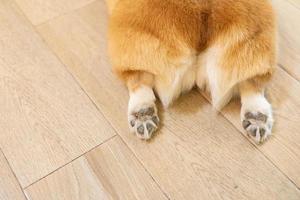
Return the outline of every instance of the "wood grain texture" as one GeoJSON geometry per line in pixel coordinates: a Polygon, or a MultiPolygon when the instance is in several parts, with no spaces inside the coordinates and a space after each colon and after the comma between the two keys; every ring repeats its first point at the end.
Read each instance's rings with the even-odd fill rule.
{"type": "MultiPolygon", "coordinates": [[[[278,68],[278,70],[268,89],[267,98],[271,100],[274,111],[275,124],[273,130],[273,136],[263,145],[257,146],[276,166],[280,168],[282,172],[286,174],[299,188],[300,184],[300,136],[299,132],[300,126],[300,83],[289,75],[282,69],[278,68]]],[[[242,132],[244,132],[240,122],[239,114],[240,110],[240,106],[238,102],[233,102],[223,110],[223,114],[242,132]]]]}
{"type": "Polygon", "coordinates": [[[278,56],[279,62],[284,69],[295,78],[300,82],[300,28],[299,24],[300,18],[300,0],[272,0],[275,9],[278,16],[278,23],[279,39],[278,37],[279,43],[279,52],[278,56]]]}
{"type": "Polygon", "coordinates": [[[161,117],[163,126],[154,139],[148,142],[142,142],[129,132],[126,117],[127,99],[127,92],[125,88],[112,74],[106,52],[106,34],[107,19],[105,13],[105,4],[101,1],[97,1],[89,6],[51,21],[38,27],[39,32],[52,49],[59,56],[114,127],[127,144],[161,187],[171,199],[300,199],[299,192],[296,187],[245,138],[223,117],[214,113],[210,104],[195,91],[177,101],[173,107],[167,111],[161,111],[161,117]]]}
{"type": "Polygon", "coordinates": [[[0,151],[0,197],[1,200],[24,200],[26,199],[18,183],[5,158],[2,152],[0,151]]]}
{"type": "Polygon", "coordinates": [[[94,1],[95,0],[40,0],[15,0],[15,1],[21,9],[31,22],[31,23],[35,25],[40,24],[48,20],[56,17],[60,15],[64,14],[68,12],[82,7],[94,1]]]}
{"type": "Polygon", "coordinates": [[[0,130],[0,145],[23,187],[25,187],[35,181],[113,136],[115,132],[68,72],[65,68],[47,47],[33,29],[22,16],[14,4],[10,1],[0,0],[0,19],[1,23],[0,40],[0,130]]]}
{"type": "Polygon", "coordinates": [[[300,8],[300,0],[286,0],[291,3],[298,8],[300,8]]]}
{"type": "Polygon", "coordinates": [[[116,137],[68,165],[35,184],[26,189],[27,196],[32,200],[38,200],[42,199],[47,200],[61,200],[65,199],[80,200],[88,200],[121,199],[136,200],[141,199],[145,200],[150,199],[157,200],[166,199],[166,198],[152,179],[125,144],[121,141],[120,137],[116,137]]]}

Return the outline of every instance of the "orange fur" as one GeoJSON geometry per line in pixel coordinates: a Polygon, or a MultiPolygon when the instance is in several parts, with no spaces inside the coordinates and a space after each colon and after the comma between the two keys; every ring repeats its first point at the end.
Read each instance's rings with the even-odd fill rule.
{"type": "Polygon", "coordinates": [[[129,91],[133,92],[141,85],[146,85],[152,88],[153,86],[153,75],[149,73],[145,72],[137,71],[126,71],[128,72],[123,72],[121,75],[123,79],[127,84],[127,88],[128,86],[129,91]]]}
{"type": "MultiPolygon", "coordinates": [[[[165,90],[165,85],[170,85],[176,78],[177,71],[188,63],[189,66],[197,65],[197,58],[214,48],[220,54],[217,62],[219,75],[217,79],[215,96],[217,105],[221,106],[228,101],[223,99],[236,86],[244,81],[251,79],[261,82],[267,82],[274,70],[276,64],[275,41],[275,25],[272,7],[267,0],[147,0],[108,0],[112,12],[109,25],[109,50],[114,71],[123,79],[128,82],[130,74],[145,73],[152,74],[154,79],[150,85],[159,90],[165,90]]],[[[140,85],[145,82],[142,77],[140,85]]],[[[135,88],[140,83],[135,82],[135,88]]]]}

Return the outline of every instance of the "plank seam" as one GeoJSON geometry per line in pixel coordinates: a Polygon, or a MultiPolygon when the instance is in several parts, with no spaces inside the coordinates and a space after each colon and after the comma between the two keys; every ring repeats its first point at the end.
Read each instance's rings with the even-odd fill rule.
{"type": "MultiPolygon", "coordinates": [[[[35,26],[32,24],[23,11],[15,1],[13,1],[13,3],[16,8],[20,13],[19,13],[24,20],[28,23],[28,26],[32,28],[32,29],[37,35],[41,40],[41,41],[45,46],[45,48],[49,50],[49,52],[53,54],[57,60],[61,63],[63,67],[70,76],[73,81],[74,81],[74,85],[79,87],[83,94],[87,100],[87,101],[91,102],[93,106],[99,113],[108,124],[110,124],[110,123],[107,119],[91,99],[90,97],[82,87],[81,85],[74,76],[68,69],[66,66],[53,50],[52,50],[44,39],[38,32],[35,26]]],[[[114,128],[111,125],[111,127],[114,132],[112,136],[101,142],[90,149],[79,155],[74,158],[70,161],[55,169],[51,172],[45,175],[29,184],[28,184],[23,187],[21,186],[24,190],[42,179],[53,173],[64,166],[65,166],[83,155],[90,151],[94,149],[118,135],[114,128]]],[[[95,2],[96,0],[80,8],[72,10],[69,12],[73,12],[91,4],[95,2]]],[[[20,181],[17,178],[18,182],[20,181]]]]}
{"type": "MultiPolygon", "coordinates": [[[[141,161],[136,155],[133,150],[129,147],[117,130],[114,125],[104,114],[101,109],[90,95],[85,90],[82,86],[82,85],[68,68],[60,58],[52,49],[44,39],[38,32],[34,26],[36,32],[38,33],[43,42],[48,48],[62,64],[66,69],[67,71],[77,83],[81,89],[86,95],[90,100],[98,111],[104,118],[109,124],[115,132],[117,134],[112,137],[119,136],[122,141],[127,147],[137,160],[142,166],[147,173],[155,183],[166,198],[170,200],[170,198],[166,193],[161,187],[158,183],[153,177],[151,173],[147,170],[145,166],[141,161]]],[[[30,185],[25,188],[27,188],[33,184],[30,184],[30,185]]]]}
{"type": "Polygon", "coordinates": [[[122,137],[120,134],[119,137],[122,141],[124,143],[134,156],[138,162],[139,162],[146,172],[151,178],[158,187],[159,189],[165,197],[169,200],[171,199],[168,194],[164,191],[160,185],[159,183],[158,185],[158,181],[156,181],[152,174],[149,171],[145,166],[141,160],[137,157],[135,153],[126,142],[122,137]]]}
{"type": "Polygon", "coordinates": [[[288,3],[292,5],[298,9],[300,9],[300,5],[296,4],[296,2],[289,0],[287,0],[288,3]]]}
{"type": "Polygon", "coordinates": [[[4,153],[4,152],[0,147],[0,154],[1,152],[5,160],[8,165],[8,166],[17,182],[20,190],[21,190],[23,195],[25,198],[25,199],[29,200],[28,199],[19,181],[19,180],[16,175],[11,166],[11,165],[6,156],[4,153]]]}
{"type": "Polygon", "coordinates": [[[81,154],[74,158],[70,161],[62,165],[51,172],[35,181],[28,185],[24,187],[24,190],[28,189],[28,188],[42,180],[46,178],[52,174],[68,165],[80,158],[86,154],[90,152],[99,147],[105,143],[106,143],[113,139],[117,136],[119,135],[116,135],[118,134],[114,135],[100,143],[89,150],[81,154]]]}
{"type": "Polygon", "coordinates": [[[88,6],[89,5],[99,0],[93,0],[93,1],[86,4],[78,8],[75,8],[65,12],[63,12],[42,22],[35,24],[32,23],[26,14],[23,10],[19,5],[17,1],[15,0],[14,1],[14,2],[18,8],[22,13],[23,15],[32,26],[39,26],[47,23],[60,17],[76,11],[88,6]]]}
{"type": "MultiPolygon", "coordinates": [[[[38,25],[33,25],[26,16],[27,21],[29,21],[31,25],[39,36],[43,42],[47,47],[55,56],[62,64],[69,74],[72,76],[73,80],[75,80],[77,84],[89,99],[93,104],[94,106],[98,111],[110,125],[114,131],[115,131],[116,135],[112,136],[109,140],[117,136],[119,136],[122,141],[127,147],[137,160],[142,166],[146,172],[148,174],[158,187],[159,189],[166,198],[170,200],[170,198],[167,194],[161,187],[158,183],[154,178],[151,173],[147,170],[145,166],[136,155],[133,150],[129,147],[122,137],[118,132],[111,121],[107,119],[107,118],[103,113],[101,109],[98,106],[93,99],[85,90],[82,86],[82,84],[77,79],[70,71],[63,61],[60,58],[52,49],[44,39],[39,33],[35,27],[40,26],[56,18],[63,16],[63,14],[52,19],[38,25]]],[[[66,165],[73,161],[73,160],[58,168],[45,176],[25,187],[24,189],[26,189],[39,181],[44,178],[48,176],[61,168],[66,165]]],[[[96,0],[78,9],[73,9],[75,10],[70,11],[70,13],[74,12],[88,6],[98,0],[96,0]]],[[[97,147],[101,145],[102,143],[91,149],[92,150],[97,147]]],[[[89,152],[84,153],[85,154],[89,152]]],[[[24,15],[23,11],[22,12],[24,15]]],[[[79,157],[75,158],[76,159],[79,157]]]]}
{"type": "MultiPolygon", "coordinates": [[[[233,126],[233,128],[237,130],[242,136],[246,138],[246,140],[260,152],[270,163],[271,164],[285,177],[293,184],[298,191],[300,191],[300,187],[285,173],[267,156],[264,152],[260,150],[261,149],[250,140],[242,131],[238,129],[238,127],[234,124],[225,116],[223,112],[219,112],[226,121],[233,126]]],[[[204,95],[201,94],[203,93],[200,93],[209,104],[211,104],[208,98],[204,95]]]]}
{"type": "MultiPolygon", "coordinates": [[[[294,80],[300,83],[300,79],[299,81],[298,78],[294,77],[293,74],[290,73],[282,64],[278,63],[278,65],[283,71],[287,73],[287,75],[288,75],[294,80]]],[[[277,73],[276,71],[275,73],[277,73]]]]}
{"type": "MultiPolygon", "coordinates": [[[[77,83],[81,89],[87,96],[97,109],[111,126],[117,134],[105,141],[105,142],[117,136],[121,137],[120,138],[136,158],[138,162],[142,165],[144,169],[156,184],[167,199],[171,199],[170,198],[167,194],[161,187],[152,175],[147,169],[143,163],[136,155],[132,149],[128,145],[119,133],[112,122],[106,118],[102,111],[95,102],[85,90],[82,86],[82,84],[74,77],[73,73],[70,72],[66,66],[53,50],[48,46],[47,42],[45,42],[44,38],[40,35],[36,29],[36,26],[40,26],[65,15],[76,11],[88,6],[98,0],[96,0],[92,2],[79,8],[66,12],[52,18],[51,18],[44,22],[36,25],[33,25],[30,21],[25,15],[26,19],[28,20],[40,37],[44,43],[62,64],[77,83]]],[[[266,155],[241,132],[223,113],[220,114],[240,133],[248,140],[264,157],[284,176],[299,190],[299,188],[295,183],[294,181],[290,179],[287,175],[270,160],[267,155],[266,155]]],[[[45,176],[31,184],[26,187],[25,188],[25,189],[51,174],[70,163],[77,159],[83,155],[103,144],[104,143],[101,143],[85,153],[77,157],[71,161],[45,176]]],[[[279,65],[283,70],[289,74],[292,78],[298,82],[300,81],[298,80],[285,70],[282,66],[283,65],[279,65]]],[[[206,97],[204,96],[205,99],[210,103],[206,97]]],[[[24,10],[20,9],[23,14],[24,15],[23,11],[24,10]]]]}

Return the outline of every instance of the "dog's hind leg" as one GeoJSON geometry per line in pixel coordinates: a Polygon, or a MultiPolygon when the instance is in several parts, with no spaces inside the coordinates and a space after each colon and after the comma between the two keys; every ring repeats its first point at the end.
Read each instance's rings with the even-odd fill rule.
{"type": "Polygon", "coordinates": [[[264,85],[255,79],[245,81],[239,85],[240,92],[242,105],[241,112],[241,116],[243,128],[245,129],[250,136],[254,137],[257,142],[261,142],[265,140],[268,136],[272,135],[271,134],[273,124],[273,120],[272,109],[271,105],[265,97],[264,94],[264,85]]]}
{"type": "Polygon", "coordinates": [[[128,120],[129,126],[131,131],[136,134],[139,138],[144,139],[150,139],[153,133],[157,130],[158,126],[159,120],[157,113],[157,109],[155,103],[156,98],[154,94],[153,89],[154,76],[150,73],[139,71],[131,71],[127,72],[123,72],[121,75],[126,82],[129,92],[129,97],[130,95],[128,106],[128,120]]]}

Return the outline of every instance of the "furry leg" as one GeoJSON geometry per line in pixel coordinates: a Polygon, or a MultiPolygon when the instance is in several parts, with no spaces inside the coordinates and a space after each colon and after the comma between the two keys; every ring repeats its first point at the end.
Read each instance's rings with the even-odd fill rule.
{"type": "Polygon", "coordinates": [[[241,118],[243,127],[247,132],[251,136],[255,139],[255,141],[259,143],[264,141],[267,137],[271,135],[272,128],[273,124],[273,117],[271,104],[267,100],[264,95],[264,88],[253,82],[255,81],[246,81],[240,84],[240,92],[242,105],[241,112],[241,118]]]}
{"type": "Polygon", "coordinates": [[[128,121],[131,132],[135,133],[139,138],[144,139],[150,139],[153,133],[157,130],[159,121],[157,114],[157,109],[155,103],[156,99],[152,87],[153,77],[151,74],[143,72],[135,72],[126,75],[127,84],[129,91],[130,98],[128,105],[128,121]]]}

